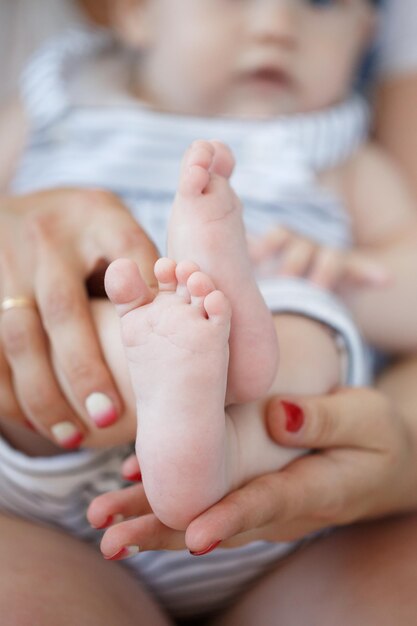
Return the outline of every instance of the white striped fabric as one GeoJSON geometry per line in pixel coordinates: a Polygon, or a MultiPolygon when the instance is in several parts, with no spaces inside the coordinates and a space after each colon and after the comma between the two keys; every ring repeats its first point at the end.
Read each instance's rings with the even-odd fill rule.
{"type": "MultiPolygon", "coordinates": [[[[341,163],[353,153],[365,138],[367,129],[367,111],[361,100],[355,97],[329,111],[265,121],[190,118],[155,113],[118,94],[103,101],[74,96],[71,87],[79,69],[115,45],[106,33],[96,35],[83,31],[74,31],[43,49],[29,66],[22,83],[22,95],[34,129],[13,186],[16,193],[22,193],[56,186],[103,187],[119,194],[163,252],[165,248],[166,224],[176,188],[181,157],[188,144],[198,138],[219,138],[231,146],[238,161],[233,183],[245,206],[245,220],[249,232],[260,235],[279,223],[327,245],[344,247],[351,245],[350,223],[339,199],[319,187],[315,176],[321,171],[341,163]]],[[[98,540],[85,521],[84,512],[95,494],[121,485],[118,468],[125,449],[76,454],[50,459],[27,458],[0,441],[0,508],[14,514],[60,527],[85,540],[98,540]]],[[[127,563],[173,615],[194,615],[218,608],[233,599],[238,592],[295,546],[259,542],[234,550],[218,550],[202,558],[195,558],[184,552],[164,552],[139,554],[127,563]]],[[[277,279],[262,282],[260,286],[271,310],[294,312],[315,318],[332,327],[343,341],[348,359],[347,384],[363,384],[366,380],[366,369],[361,342],[347,314],[333,297],[301,281],[277,279]]]]}
{"type": "Polygon", "coordinates": [[[278,222],[328,245],[342,248],[351,244],[350,221],[338,198],[318,186],[316,178],[317,173],[341,163],[354,152],[366,136],[368,122],[367,107],[358,96],[330,110],[265,121],[191,118],[155,113],[128,99],[116,105],[90,100],[89,105],[79,105],[71,96],[71,77],[93,56],[103,54],[115,44],[106,33],[93,34],[85,31],[70,31],[68,35],[43,48],[28,67],[22,82],[22,95],[33,125],[31,141],[13,185],[14,192],[19,193],[63,185],[104,187],[113,190],[123,198],[163,252],[165,247],[165,224],[177,183],[180,160],[187,146],[196,138],[219,138],[230,145],[238,162],[233,179],[234,186],[245,205],[245,219],[249,233],[262,234],[278,222]]]}
{"type": "MultiPolygon", "coordinates": [[[[86,519],[85,512],[92,499],[98,495],[125,485],[120,476],[121,462],[131,450],[128,446],[102,451],[85,451],[55,457],[41,458],[28,457],[12,448],[0,438],[0,510],[35,522],[62,529],[85,541],[98,544],[103,534],[92,529],[86,519]]],[[[231,550],[219,549],[205,557],[197,558],[184,551],[143,552],[123,563],[142,581],[172,615],[182,616],[199,614],[219,608],[228,602],[241,590],[285,554],[294,548],[294,544],[273,544],[265,542],[257,542],[241,548],[231,550]]]]}

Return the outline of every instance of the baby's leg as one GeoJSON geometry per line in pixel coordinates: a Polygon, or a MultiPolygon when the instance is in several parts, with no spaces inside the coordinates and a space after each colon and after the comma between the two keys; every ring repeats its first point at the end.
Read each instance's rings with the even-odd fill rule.
{"type": "Polygon", "coordinates": [[[216,289],[210,278],[190,262],[176,263],[167,259],[160,259],[155,266],[155,275],[159,283],[159,293],[154,299],[141,277],[136,266],[131,261],[119,260],[111,265],[106,276],[106,289],[121,318],[122,339],[125,347],[133,388],[137,402],[138,421],[137,450],[147,497],[157,517],[169,526],[182,529],[199,513],[227,493],[231,486],[229,460],[235,457],[229,453],[233,443],[228,433],[224,409],[229,355],[230,306],[224,295],[216,289]]]}
{"type": "MultiPolygon", "coordinates": [[[[274,320],[280,345],[280,368],[268,395],[321,395],[329,392],[342,383],[342,365],[340,355],[334,336],[323,324],[299,315],[283,314],[275,316],[274,320]]],[[[305,452],[301,449],[281,448],[271,440],[265,428],[264,411],[264,398],[261,402],[229,407],[228,414],[237,443],[236,449],[240,452],[239,458],[232,463],[232,477],[235,482],[234,487],[239,486],[257,476],[280,469],[305,452]]],[[[293,421],[289,427],[294,428],[293,421]]]]}
{"type": "Polygon", "coordinates": [[[198,141],[191,146],[184,157],[177,195],[173,206],[168,235],[168,255],[177,261],[192,259],[211,277],[215,284],[227,297],[231,304],[233,321],[230,334],[230,356],[227,392],[227,404],[251,401],[265,396],[276,374],[278,351],[276,337],[270,313],[257,286],[248,253],[245,231],[242,216],[242,207],[229,182],[234,163],[231,153],[225,146],[217,142],[198,141]]]}
{"type": "MultiPolygon", "coordinates": [[[[225,414],[220,411],[211,417],[220,427],[213,438],[212,427],[207,431],[204,427],[205,414],[203,402],[209,390],[203,389],[191,426],[190,435],[183,433],[181,416],[176,415],[169,406],[169,413],[165,413],[165,423],[157,416],[160,433],[155,433],[155,455],[148,450],[150,460],[146,471],[159,473],[158,465],[163,467],[164,460],[159,453],[159,439],[164,442],[164,449],[168,448],[167,458],[173,465],[159,476],[161,491],[147,492],[154,506],[164,512],[164,518],[168,525],[186,527],[196,514],[205,510],[223,495],[257,476],[280,469],[304,452],[299,449],[284,448],[275,444],[268,436],[264,423],[264,401],[229,408],[225,414]],[[205,464],[203,475],[195,474],[195,454],[200,455],[205,464]],[[172,446],[164,438],[171,435],[171,429],[175,431],[172,446]],[[165,502],[157,500],[166,497],[166,491],[169,495],[165,502]],[[213,450],[217,440],[218,449],[213,450]]],[[[285,373],[278,377],[271,392],[296,394],[307,393],[312,395],[325,393],[340,383],[340,365],[338,352],[331,334],[320,324],[299,316],[283,315],[276,318],[277,329],[280,335],[281,350],[285,373]]],[[[140,502],[136,503],[132,492],[128,490],[121,493],[110,493],[100,497],[100,501],[90,507],[91,521],[99,526],[108,516],[120,514],[131,516],[144,514],[140,502]]],[[[133,519],[116,526],[111,531],[114,545],[123,546],[127,536],[136,536],[134,542],[141,543],[141,537],[133,519]]],[[[117,361],[107,345],[105,351],[113,371],[118,371],[117,361]]],[[[147,446],[146,438],[141,443],[142,424],[139,406],[139,444],[147,446]]],[[[165,378],[160,378],[155,394],[165,393],[163,389],[165,378]]],[[[144,471],[144,479],[147,486],[146,475],[144,471]]],[[[203,371],[201,382],[205,375],[203,371]]]]}
{"type": "MultiPolygon", "coordinates": [[[[121,260],[112,264],[107,273],[107,290],[121,317],[122,339],[125,346],[134,393],[137,400],[138,424],[137,447],[146,494],[155,513],[166,525],[180,529],[185,529],[191,520],[230,491],[255,476],[281,468],[298,455],[299,451],[281,449],[270,440],[264,427],[262,402],[224,408],[227,378],[230,307],[224,295],[216,290],[208,276],[198,271],[193,263],[183,262],[177,266],[172,260],[161,259],[154,268],[161,292],[155,299],[145,285],[135,265],[131,261],[121,260]]],[[[296,393],[324,393],[339,382],[339,362],[332,338],[322,326],[301,317],[281,316],[278,320],[283,349],[283,367],[288,373],[277,378],[273,391],[296,393]],[[302,335],[302,360],[296,349],[302,335]]]]}

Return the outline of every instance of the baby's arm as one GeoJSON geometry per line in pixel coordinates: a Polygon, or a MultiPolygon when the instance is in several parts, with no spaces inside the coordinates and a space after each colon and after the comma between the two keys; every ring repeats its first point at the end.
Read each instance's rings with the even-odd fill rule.
{"type": "Polygon", "coordinates": [[[392,277],[391,283],[381,289],[346,287],[341,294],[364,336],[375,347],[388,352],[408,352],[417,350],[417,334],[416,330],[417,304],[416,274],[417,264],[417,209],[412,194],[394,163],[378,148],[370,146],[364,148],[342,175],[343,189],[352,217],[356,246],[386,267],[392,277]]]}

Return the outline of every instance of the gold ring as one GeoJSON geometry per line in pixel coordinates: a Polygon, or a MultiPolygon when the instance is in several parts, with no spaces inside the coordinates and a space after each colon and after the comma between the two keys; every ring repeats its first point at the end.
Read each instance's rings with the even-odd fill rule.
{"type": "Polygon", "coordinates": [[[16,308],[29,308],[36,309],[36,302],[34,298],[23,296],[17,297],[5,297],[0,303],[0,312],[2,313],[9,310],[16,308]]]}

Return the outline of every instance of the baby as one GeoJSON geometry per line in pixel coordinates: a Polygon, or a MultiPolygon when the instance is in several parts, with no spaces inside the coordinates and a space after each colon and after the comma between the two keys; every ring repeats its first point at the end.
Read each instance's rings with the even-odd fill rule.
{"type": "MultiPolygon", "coordinates": [[[[296,454],[285,455],[269,443],[264,431],[260,404],[267,393],[323,393],[347,381],[343,378],[340,346],[330,331],[305,318],[279,314],[272,318],[254,278],[248,254],[240,205],[228,182],[233,169],[233,158],[225,147],[213,141],[193,143],[183,162],[179,188],[168,226],[168,259],[161,259],[154,268],[160,290],[155,300],[131,262],[116,261],[107,272],[107,292],[122,318],[122,334],[138,409],[137,451],[146,493],[155,515],[168,526],[184,530],[192,519],[232,489],[258,475],[280,467],[296,454]],[[280,348],[279,367],[276,337],[280,348]]],[[[374,17],[372,5],[363,0],[341,2],[260,2],[239,3],[204,1],[199,3],[135,2],[132,14],[123,2],[114,3],[119,33],[139,54],[132,70],[132,88],[136,97],[154,110],[194,116],[272,119],[297,114],[300,126],[304,122],[300,114],[336,106],[347,98],[358,64],[368,45],[374,17]]],[[[359,138],[353,134],[349,156],[319,174],[323,185],[342,196],[351,219],[355,243],[369,248],[401,237],[415,222],[414,207],[407,200],[399,207],[394,199],[402,190],[390,166],[374,147],[359,144],[359,138]],[[383,177],[385,190],[377,194],[378,219],[373,214],[372,182],[383,177]]],[[[287,158],[293,158],[296,184],[313,189],[288,141],[287,158]]],[[[391,325],[388,318],[375,320],[376,310],[369,310],[358,320],[369,319],[386,335],[391,325]]],[[[294,408],[287,405],[290,427],[296,428],[294,408]]],[[[331,226],[324,219],[316,228],[331,226]]]]}
{"type": "MultiPolygon", "coordinates": [[[[10,187],[18,194],[58,186],[97,187],[118,193],[163,251],[168,232],[167,258],[160,259],[154,269],[159,288],[156,296],[144,283],[137,267],[121,259],[108,268],[105,287],[120,316],[133,392],[126,383],[126,362],[118,337],[118,323],[108,302],[91,303],[105,356],[127,405],[127,416],[110,429],[96,431],[94,444],[115,446],[130,418],[138,420],[137,450],[147,496],[157,517],[170,527],[184,529],[195,516],[251,477],[282,467],[300,453],[271,444],[262,421],[262,407],[268,393],[321,394],[341,385],[366,383],[366,367],[360,340],[348,315],[333,296],[304,281],[270,275],[255,281],[246,243],[246,231],[259,241],[279,224],[321,244],[347,251],[354,246],[376,256],[387,249],[403,249],[416,226],[415,208],[393,165],[367,141],[367,111],[359,98],[351,95],[352,85],[372,33],[375,11],[370,0],[113,0],[112,33],[72,32],[49,45],[32,61],[22,82],[21,103],[25,124],[16,125],[16,140],[0,145],[0,162],[19,161],[19,145],[27,144],[10,187]],[[178,186],[178,166],[186,147],[199,136],[210,140],[193,142],[183,159],[178,186]],[[235,171],[231,151],[213,137],[230,144],[237,161],[235,171]],[[233,186],[244,203],[244,211],[229,183],[233,171],[233,186]]],[[[0,471],[9,486],[2,506],[21,515],[57,525],[81,537],[89,536],[83,513],[94,495],[107,489],[123,450],[113,449],[42,461],[41,472],[30,458],[11,463],[13,452],[0,440],[0,471]]],[[[132,564],[170,609],[213,609],[235,592],[288,549],[281,545],[259,544],[227,552],[228,580],[217,576],[215,552],[200,567],[188,554],[144,555],[132,564]],[[175,569],[175,581],[166,574],[175,569]]],[[[353,289],[346,295],[365,338],[377,347],[391,351],[408,349],[414,330],[416,306],[402,260],[389,289],[353,289]]],[[[295,433],[302,423],[297,407],[286,403],[287,428],[295,433]]],[[[114,558],[128,555],[123,549],[114,558]]]]}
{"type": "MultiPolygon", "coordinates": [[[[341,384],[365,384],[367,377],[361,342],[351,321],[335,298],[305,281],[272,276],[255,281],[246,243],[246,231],[260,239],[279,223],[324,245],[347,249],[354,245],[376,254],[404,244],[416,225],[415,208],[395,169],[377,149],[366,143],[366,110],[359,98],[351,96],[352,83],[369,44],[376,12],[370,0],[197,0],[115,0],[111,3],[113,35],[74,32],[42,51],[31,64],[22,88],[23,114],[33,130],[11,187],[18,193],[65,185],[108,188],[121,196],[162,250],[168,233],[167,258],[160,259],[154,268],[159,288],[156,297],[143,281],[137,267],[122,259],[109,266],[106,278],[106,289],[120,316],[133,392],[126,387],[125,366],[108,303],[92,303],[105,355],[129,406],[136,400],[138,421],[137,451],[147,496],[156,515],[168,526],[184,530],[192,519],[232,489],[255,476],[284,466],[300,453],[272,445],[263,427],[262,406],[267,393],[322,394],[341,384]],[[235,165],[231,151],[214,136],[230,145],[237,160],[233,184],[244,203],[244,211],[229,183],[235,165]],[[184,148],[198,137],[184,156],[178,183],[178,165],[184,148]]],[[[410,288],[400,269],[393,288],[349,292],[358,325],[368,340],[380,349],[407,350],[415,318],[414,301],[400,325],[389,307],[395,292],[395,313],[404,311],[410,288]]],[[[286,403],[289,430],[295,431],[302,425],[295,406],[286,403]]],[[[118,425],[101,434],[101,445],[116,443],[118,425]]],[[[277,557],[270,546],[268,559],[277,557]]]]}

